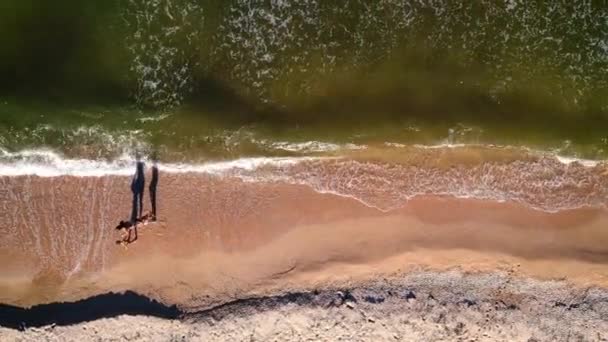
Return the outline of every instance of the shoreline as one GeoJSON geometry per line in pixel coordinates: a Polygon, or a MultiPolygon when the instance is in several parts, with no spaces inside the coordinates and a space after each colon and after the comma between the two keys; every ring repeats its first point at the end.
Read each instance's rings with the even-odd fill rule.
{"type": "MultiPolygon", "coordinates": [[[[457,339],[466,336],[480,340],[566,339],[570,335],[602,340],[583,327],[607,325],[596,317],[607,314],[608,290],[608,210],[604,197],[608,192],[608,174],[603,163],[592,167],[541,157],[524,158],[515,152],[466,149],[428,149],[412,153],[367,149],[336,159],[313,159],[298,163],[277,163],[222,167],[220,174],[161,172],[157,197],[159,221],[139,227],[139,239],[126,247],[114,244],[120,235],[114,228],[119,220],[128,218],[132,202],[129,176],[76,177],[72,176],[44,177],[32,176],[0,177],[0,306],[0,324],[22,327],[18,317],[40,327],[23,331],[0,328],[0,336],[18,340],[60,339],[65,334],[85,341],[93,338],[219,340],[223,337],[235,340],[261,339],[392,340],[409,337],[422,340],[457,339]],[[357,302],[334,305],[339,290],[344,300],[350,292],[357,302]],[[563,319],[575,319],[580,326],[563,328],[563,319]],[[553,207],[553,211],[537,209],[535,204],[553,207]],[[428,189],[428,193],[411,197],[421,189],[428,189]],[[50,316],[56,317],[56,325],[48,325],[50,316]],[[461,193],[474,194],[473,198],[460,198],[461,193]],[[90,315],[72,316],[82,310],[90,315]],[[575,204],[591,205],[566,209],[575,204]]],[[[144,199],[144,213],[151,207],[147,190],[144,199]]]]}
{"type": "Polygon", "coordinates": [[[82,299],[101,293],[132,290],[165,303],[198,308],[209,302],[206,296],[217,298],[233,293],[247,293],[297,284],[308,285],[343,280],[343,276],[359,280],[424,267],[443,271],[457,265],[465,271],[489,271],[515,267],[523,275],[545,279],[565,278],[584,285],[608,286],[608,230],[608,211],[596,207],[552,212],[539,211],[519,203],[457,198],[446,196],[421,196],[407,201],[398,209],[384,212],[367,206],[352,198],[317,192],[308,186],[271,182],[247,182],[234,178],[222,178],[193,174],[163,174],[159,190],[160,222],[141,227],[139,240],[126,249],[113,243],[119,236],[113,226],[129,213],[130,197],[127,177],[79,178],[70,177],[40,178],[32,177],[0,178],[0,184],[7,185],[9,196],[0,199],[0,207],[9,209],[0,213],[2,240],[0,244],[0,302],[20,306],[82,299]]]}

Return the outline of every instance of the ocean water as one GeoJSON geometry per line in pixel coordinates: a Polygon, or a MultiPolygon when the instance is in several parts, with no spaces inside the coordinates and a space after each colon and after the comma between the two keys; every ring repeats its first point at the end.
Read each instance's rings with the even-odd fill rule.
{"type": "MultiPolygon", "coordinates": [[[[253,169],[264,175],[265,165],[307,162],[337,158],[350,166],[335,167],[333,177],[352,177],[346,170],[365,168],[358,157],[389,169],[408,156],[439,160],[449,154],[451,167],[464,167],[468,173],[445,175],[451,179],[461,178],[462,186],[446,187],[416,181],[428,187],[403,184],[397,199],[429,192],[486,198],[522,200],[518,190],[497,190],[499,186],[488,186],[486,178],[503,171],[530,186],[549,184],[534,178],[547,172],[559,178],[565,171],[582,167],[594,177],[601,177],[608,152],[608,9],[599,2],[532,3],[514,0],[477,2],[384,0],[378,1],[223,1],[161,0],[66,1],[51,4],[9,0],[0,17],[0,71],[0,174],[4,176],[32,175],[47,176],[70,175],[83,176],[128,175],[134,159],[159,160],[166,171],[219,172],[242,176],[253,169]],[[501,158],[505,153],[514,155],[505,167],[501,158]]],[[[354,195],[332,181],[325,185],[321,171],[284,172],[290,176],[269,172],[268,179],[307,184],[318,190],[354,195]]],[[[419,177],[434,178],[436,166],[423,161],[419,177]]],[[[383,182],[399,184],[404,174],[387,172],[383,182]]],[[[562,208],[547,201],[529,201],[540,208],[562,208]]],[[[582,183],[587,176],[577,173],[571,182],[582,183]]],[[[396,206],[375,203],[384,209],[396,206]]],[[[249,180],[261,178],[248,173],[249,180]]]]}
{"type": "MultiPolygon", "coordinates": [[[[352,115],[332,112],[345,107],[359,115],[391,115],[423,114],[441,117],[502,115],[520,118],[528,114],[556,116],[571,115],[606,118],[608,47],[606,36],[608,11],[601,2],[579,2],[527,3],[515,0],[466,3],[444,0],[413,1],[405,0],[383,0],[372,3],[360,0],[336,1],[271,1],[120,0],[83,2],[70,0],[55,4],[8,0],[1,19],[3,44],[0,48],[3,93],[25,96],[36,95],[62,99],[66,102],[124,102],[155,107],[170,106],[190,103],[223,109],[262,109],[285,112],[294,116],[352,115]]],[[[240,118],[252,113],[237,113],[240,118]]]]}

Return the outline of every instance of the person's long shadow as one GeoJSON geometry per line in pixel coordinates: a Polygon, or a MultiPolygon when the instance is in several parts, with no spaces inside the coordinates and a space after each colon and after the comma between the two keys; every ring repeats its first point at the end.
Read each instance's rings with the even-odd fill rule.
{"type": "Polygon", "coordinates": [[[156,200],[157,188],[159,177],[159,171],[156,162],[155,162],[152,167],[152,175],[151,181],[149,186],[151,206],[151,220],[156,222],[157,218],[157,204],[156,200]]]}
{"type": "Polygon", "coordinates": [[[138,217],[141,217],[143,212],[143,200],[145,185],[144,166],[144,162],[138,161],[136,165],[136,172],[132,180],[131,186],[131,190],[133,194],[133,198],[131,216],[131,223],[135,224],[138,217]]]}
{"type": "Polygon", "coordinates": [[[131,186],[131,190],[133,194],[132,208],[131,212],[130,223],[134,231],[135,235],[134,239],[131,241],[131,233],[132,229],[128,228],[128,236],[124,241],[128,243],[135,242],[138,238],[137,223],[139,218],[142,217],[143,211],[143,201],[145,185],[144,167],[144,163],[138,160],[136,166],[136,172],[132,180],[131,186]]]}

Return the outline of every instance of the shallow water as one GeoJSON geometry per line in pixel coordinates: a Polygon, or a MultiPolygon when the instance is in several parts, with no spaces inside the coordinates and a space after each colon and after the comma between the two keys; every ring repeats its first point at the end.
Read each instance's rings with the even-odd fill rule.
{"type": "Polygon", "coordinates": [[[439,121],[432,118],[417,118],[389,120],[385,118],[364,122],[332,121],[302,124],[261,121],[246,123],[206,115],[206,113],[183,109],[154,111],[123,107],[58,106],[46,103],[38,106],[8,102],[0,106],[0,162],[9,161],[23,151],[49,150],[71,159],[116,160],[129,156],[155,156],[165,161],[190,163],[213,160],[228,160],[243,157],[282,156],[306,156],[372,147],[425,146],[493,145],[518,147],[544,151],[571,158],[602,160],[608,157],[608,137],[601,124],[588,131],[584,126],[590,124],[583,120],[573,122],[568,130],[549,125],[540,127],[524,123],[510,125],[493,122],[472,123],[439,121]]]}

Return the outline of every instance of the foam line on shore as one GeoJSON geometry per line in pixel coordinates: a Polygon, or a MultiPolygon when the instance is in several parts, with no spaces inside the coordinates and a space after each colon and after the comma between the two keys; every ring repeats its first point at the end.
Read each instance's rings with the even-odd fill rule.
{"type": "MultiPolygon", "coordinates": [[[[54,151],[43,149],[39,150],[25,150],[17,152],[10,152],[0,149],[0,159],[5,161],[0,163],[0,176],[22,176],[33,175],[43,177],[74,176],[83,177],[128,176],[133,175],[135,159],[127,155],[123,155],[113,161],[100,160],[78,159],[65,158],[54,151]]],[[[163,172],[176,173],[205,173],[219,175],[230,172],[231,170],[252,171],[265,165],[280,166],[294,165],[299,162],[314,159],[314,157],[253,157],[251,158],[242,158],[231,160],[210,162],[198,164],[178,163],[162,163],[159,167],[163,172]]],[[[144,160],[148,164],[152,164],[151,160],[144,160]]]]}
{"type": "MultiPolygon", "coordinates": [[[[0,148],[0,176],[18,176],[33,175],[43,177],[72,176],[89,177],[100,177],[108,175],[123,176],[132,175],[135,158],[126,153],[113,160],[74,158],[68,158],[55,151],[48,149],[28,149],[15,152],[8,151],[0,148]]],[[[337,157],[320,157],[302,156],[300,157],[248,157],[222,161],[213,161],[202,163],[162,163],[160,167],[164,172],[177,173],[205,173],[217,175],[228,173],[232,170],[252,171],[265,165],[269,165],[278,167],[294,165],[300,162],[318,159],[333,159],[337,157]]],[[[577,163],[585,167],[595,167],[603,161],[582,159],[557,155],[552,153],[523,148],[533,154],[549,156],[566,165],[577,163]]],[[[460,145],[440,144],[438,145],[413,145],[417,148],[426,149],[484,147],[501,149],[506,148],[515,148],[510,146],[480,145],[460,145]]],[[[147,158],[144,162],[151,163],[147,158]]]]}
{"type": "MultiPolygon", "coordinates": [[[[484,144],[466,144],[460,143],[456,144],[452,143],[441,143],[439,144],[429,145],[415,144],[412,146],[422,149],[454,149],[472,147],[490,148],[499,149],[520,149],[534,155],[549,156],[553,157],[563,164],[567,165],[575,163],[578,163],[586,167],[594,167],[604,161],[600,160],[594,160],[561,155],[557,153],[549,151],[544,151],[527,147],[506,145],[484,144]]],[[[407,147],[407,145],[395,143],[385,143],[386,146],[401,148],[407,147]]]]}

